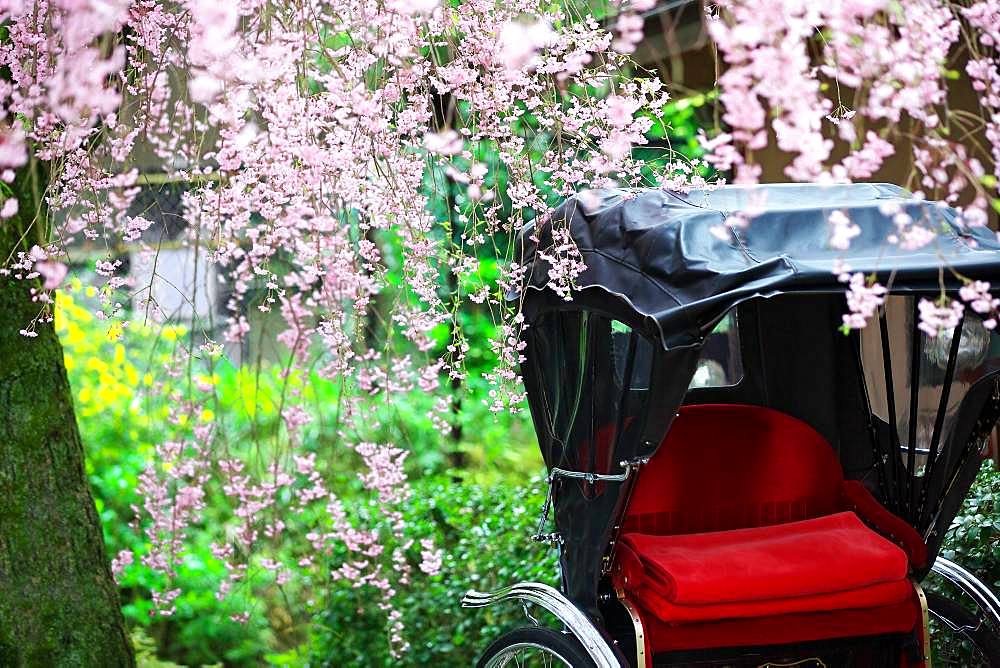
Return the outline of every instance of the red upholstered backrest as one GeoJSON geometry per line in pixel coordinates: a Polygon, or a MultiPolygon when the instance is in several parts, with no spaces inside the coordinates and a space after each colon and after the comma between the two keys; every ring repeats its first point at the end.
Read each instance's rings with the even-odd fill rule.
{"type": "Polygon", "coordinates": [[[771,409],[747,405],[715,404],[682,407],[661,447],[648,464],[641,469],[625,517],[624,531],[657,534],[689,533],[761,526],[822,516],[840,510],[839,492],[843,474],[835,452],[822,436],[803,421],[771,409]]]}

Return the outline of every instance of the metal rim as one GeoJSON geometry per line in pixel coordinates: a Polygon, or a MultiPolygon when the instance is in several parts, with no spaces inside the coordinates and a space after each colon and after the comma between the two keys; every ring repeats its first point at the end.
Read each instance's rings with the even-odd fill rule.
{"type": "Polygon", "coordinates": [[[931,633],[933,662],[935,666],[959,666],[963,668],[980,667],[984,668],[997,665],[998,650],[996,637],[982,608],[975,611],[953,599],[936,593],[936,602],[929,611],[933,628],[931,633]]]}
{"type": "Polygon", "coordinates": [[[934,660],[934,665],[949,666],[953,665],[970,666],[990,666],[989,658],[979,646],[974,635],[982,624],[982,620],[976,627],[965,625],[957,625],[946,617],[931,610],[930,615],[938,625],[932,641],[934,660]],[[941,629],[951,633],[951,639],[968,644],[960,650],[953,650],[942,636],[941,629]],[[956,656],[952,656],[952,652],[957,652],[956,656]]]}
{"type": "Polygon", "coordinates": [[[617,668],[620,664],[612,649],[591,620],[559,591],[546,584],[534,582],[522,582],[491,592],[468,591],[462,600],[462,607],[473,608],[484,607],[503,600],[517,599],[541,606],[557,617],[580,643],[598,668],[617,668]]]}
{"type": "Polygon", "coordinates": [[[943,577],[957,587],[972,599],[980,610],[984,613],[995,623],[1000,624],[1000,600],[992,590],[975,575],[960,565],[939,555],[932,565],[932,571],[943,577]]]}
{"type": "Polygon", "coordinates": [[[983,625],[983,621],[980,619],[976,626],[964,625],[956,624],[946,617],[934,611],[930,611],[930,614],[937,622],[942,624],[954,633],[958,633],[968,638],[972,638],[970,634],[979,631],[983,625]]]}
{"type": "Polygon", "coordinates": [[[489,659],[485,668],[504,668],[510,665],[516,668],[521,668],[527,665],[521,663],[519,656],[522,650],[539,650],[544,656],[543,666],[548,667],[559,665],[552,662],[553,658],[557,659],[562,665],[568,668],[574,668],[570,662],[556,651],[539,643],[527,642],[518,642],[508,646],[489,659]]]}

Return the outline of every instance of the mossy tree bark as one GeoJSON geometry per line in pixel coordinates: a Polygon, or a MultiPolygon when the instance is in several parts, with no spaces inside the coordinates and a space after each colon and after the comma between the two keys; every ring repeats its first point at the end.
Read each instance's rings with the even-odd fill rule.
{"type": "MultiPolygon", "coordinates": [[[[84,456],[60,343],[50,322],[37,325],[37,337],[27,339],[18,332],[37,316],[41,305],[32,301],[28,288],[39,283],[0,276],[0,666],[133,666],[135,662],[121,612],[116,586],[111,574],[99,520],[84,470],[84,456]]],[[[13,188],[21,206],[18,216],[0,222],[0,267],[17,251],[28,248],[46,233],[38,204],[44,180],[41,167],[34,163],[20,172],[13,188]]]]}

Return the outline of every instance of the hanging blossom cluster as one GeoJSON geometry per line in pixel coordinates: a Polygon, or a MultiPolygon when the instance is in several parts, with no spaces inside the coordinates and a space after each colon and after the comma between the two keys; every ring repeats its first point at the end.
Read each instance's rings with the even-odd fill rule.
{"type": "MultiPolygon", "coordinates": [[[[431,541],[407,538],[402,510],[410,495],[402,447],[377,441],[381,420],[366,413],[373,401],[389,406],[415,392],[435,395],[433,423],[447,431],[450,407],[441,389],[465,379],[467,346],[456,312],[469,301],[491,312],[498,323],[491,409],[506,410],[520,403],[521,317],[504,296],[523,279],[515,265],[500,261],[500,276],[480,275],[482,255],[508,259],[510,235],[523,224],[543,219],[560,199],[583,188],[641,185],[647,166],[632,157],[668,98],[659,79],[634,77],[626,55],[637,44],[647,0],[615,5],[621,17],[607,29],[583,7],[522,0],[450,4],[431,0],[309,0],[295,3],[201,0],[25,0],[3,4],[0,16],[8,31],[0,56],[11,77],[0,85],[0,177],[10,185],[20,170],[44,170],[41,214],[28,224],[35,243],[0,268],[5,277],[34,281],[39,318],[23,325],[26,336],[51,315],[52,299],[79,247],[110,249],[95,265],[100,286],[96,314],[116,337],[134,321],[169,319],[154,290],[160,224],[135,204],[151,163],[164,179],[185,185],[180,243],[226,284],[226,316],[221,326],[194,318],[190,340],[159,373],[172,405],[163,440],[139,481],[144,500],[134,511],[145,549],[115,558],[117,572],[139,561],[162,575],[153,597],[158,614],[170,615],[179,592],[174,582],[192,525],[199,525],[210,489],[229,499],[231,514],[213,550],[228,572],[218,596],[260,582],[284,585],[294,574],[273,549],[287,539],[309,545],[296,565],[375,593],[396,653],[405,648],[404,630],[393,600],[412,577],[438,574],[443,558],[431,541]],[[291,356],[281,373],[280,433],[245,448],[228,440],[223,423],[200,424],[201,411],[214,393],[210,371],[225,347],[236,347],[253,338],[263,311],[282,324],[277,338],[291,356]],[[330,468],[302,448],[304,431],[314,426],[302,386],[312,373],[341,387],[334,438],[354,460],[372,505],[367,517],[350,516],[329,481],[330,468]],[[153,268],[154,280],[136,280],[112,249],[127,243],[153,268]],[[322,517],[300,537],[293,527],[308,517],[322,517]]],[[[569,241],[553,249],[551,285],[566,295],[580,269],[579,255],[569,241]]],[[[698,174],[688,166],[673,165],[669,179],[677,187],[698,174]]],[[[18,201],[6,189],[0,219],[14,217],[18,201]]]]}
{"type": "MultiPolygon", "coordinates": [[[[724,62],[718,83],[726,131],[700,137],[708,162],[721,170],[732,170],[736,182],[750,184],[760,181],[763,169],[754,156],[771,144],[791,157],[783,174],[792,181],[834,184],[875,177],[887,159],[907,160],[913,167],[913,181],[907,185],[918,199],[938,200],[959,210],[959,225],[986,226],[991,206],[1000,210],[997,186],[1000,175],[1000,2],[993,0],[958,3],[945,0],[862,0],[855,2],[819,3],[802,0],[719,0],[708,8],[709,29],[724,62]],[[949,103],[949,79],[965,76],[977,96],[978,108],[968,109],[949,103]],[[896,155],[903,146],[909,155],[896,155]]],[[[863,327],[883,297],[884,285],[839,271],[848,287],[849,312],[844,316],[845,327],[863,327]]],[[[897,230],[885,242],[912,251],[933,244],[939,231],[930,223],[898,209],[882,213],[893,217],[897,230]]],[[[861,230],[840,210],[830,215],[830,248],[846,250],[861,230]]],[[[953,320],[954,304],[946,300],[921,308],[926,332],[935,331],[953,320]]],[[[957,307],[988,303],[989,285],[963,290],[957,307]]]]}

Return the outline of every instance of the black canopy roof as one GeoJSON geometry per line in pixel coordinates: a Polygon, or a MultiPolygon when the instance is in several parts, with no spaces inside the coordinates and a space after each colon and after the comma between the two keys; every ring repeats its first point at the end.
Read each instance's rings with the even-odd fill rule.
{"type": "Polygon", "coordinates": [[[961,285],[961,277],[994,281],[1000,280],[1000,244],[991,229],[964,226],[953,207],[913,198],[906,190],[890,184],[813,185],[809,183],[754,186],[726,186],[683,193],[663,190],[595,190],[570,198],[541,226],[529,226],[521,232],[522,261],[530,265],[524,304],[530,310],[532,300],[555,303],[547,293],[548,265],[537,252],[552,245],[552,226],[566,223],[587,267],[576,281],[584,306],[623,315],[669,348],[696,344],[731,307],[747,299],[790,292],[833,292],[846,290],[834,272],[840,260],[854,272],[873,273],[898,292],[926,291],[961,285]],[[888,240],[898,231],[894,210],[905,212],[914,223],[938,232],[935,239],[919,250],[906,250],[888,240]],[[830,214],[839,210],[861,229],[846,251],[831,247],[830,214]],[[749,215],[749,225],[740,226],[733,214],[749,215]]]}

